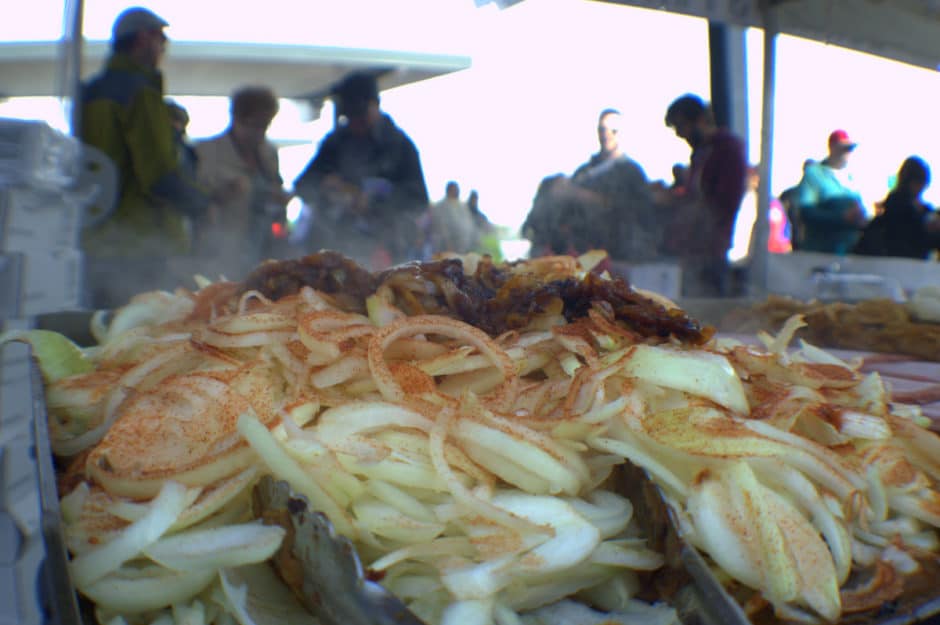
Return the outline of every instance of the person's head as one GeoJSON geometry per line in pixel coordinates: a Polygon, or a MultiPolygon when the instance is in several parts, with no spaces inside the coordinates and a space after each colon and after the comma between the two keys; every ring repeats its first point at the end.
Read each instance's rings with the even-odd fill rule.
{"type": "Polygon", "coordinates": [[[902,164],[897,174],[895,186],[895,190],[905,191],[916,197],[917,197],[926,189],[930,182],[930,171],[929,167],[924,160],[916,156],[909,156],[902,164]]]}
{"type": "Polygon", "coordinates": [[[832,167],[837,168],[843,167],[847,164],[849,156],[857,147],[857,143],[853,141],[845,130],[840,129],[832,132],[829,136],[828,140],[829,162],[832,167]]]}
{"type": "Polygon", "coordinates": [[[620,111],[610,108],[603,110],[600,114],[598,120],[597,132],[601,153],[606,155],[615,154],[619,151],[619,135],[622,117],[620,111]]]}
{"type": "Polygon", "coordinates": [[[458,183],[454,181],[450,181],[446,184],[445,193],[447,198],[450,199],[455,200],[459,199],[460,193],[460,189],[458,183]]]}
{"type": "Polygon", "coordinates": [[[271,89],[261,86],[247,86],[239,89],[232,94],[230,107],[231,119],[231,131],[239,142],[251,145],[257,145],[263,142],[268,128],[279,109],[279,104],[277,98],[271,89]]]}
{"type": "Polygon", "coordinates": [[[114,52],[130,55],[137,62],[148,67],[157,68],[165,52],[167,41],[164,28],[168,26],[167,22],[152,12],[142,7],[133,7],[123,11],[115,20],[112,29],[111,47],[114,52]]]}
{"type": "Polygon", "coordinates": [[[167,99],[165,102],[168,110],[172,126],[177,133],[181,134],[185,134],[189,121],[189,116],[187,110],[182,106],[173,100],[167,99]]]}
{"type": "Polygon", "coordinates": [[[471,190],[469,194],[467,199],[467,203],[470,208],[474,210],[478,210],[479,196],[477,190],[471,190]]]}
{"type": "Polygon", "coordinates": [[[665,118],[666,126],[672,128],[677,136],[684,140],[693,148],[699,146],[713,131],[715,127],[709,106],[698,96],[691,94],[686,94],[673,101],[668,107],[665,118]]]}
{"type": "Polygon", "coordinates": [[[334,87],[333,94],[339,115],[346,117],[348,128],[358,134],[364,134],[373,126],[380,117],[378,84],[374,75],[366,72],[355,72],[345,77],[341,82],[334,87]]]}

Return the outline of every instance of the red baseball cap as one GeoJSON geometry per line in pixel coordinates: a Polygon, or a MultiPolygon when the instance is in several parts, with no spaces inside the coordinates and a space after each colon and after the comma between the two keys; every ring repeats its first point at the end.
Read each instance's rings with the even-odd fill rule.
{"type": "Polygon", "coordinates": [[[846,131],[842,129],[839,129],[834,131],[829,135],[828,142],[829,147],[841,147],[850,151],[854,149],[858,144],[851,139],[846,131]]]}

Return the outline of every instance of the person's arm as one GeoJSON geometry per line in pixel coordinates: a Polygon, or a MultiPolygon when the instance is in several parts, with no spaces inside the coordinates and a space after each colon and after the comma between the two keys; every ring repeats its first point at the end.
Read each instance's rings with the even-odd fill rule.
{"type": "Polygon", "coordinates": [[[197,156],[197,165],[196,172],[198,184],[205,189],[211,194],[213,189],[217,187],[219,183],[217,150],[213,141],[206,140],[198,142],[194,146],[197,156]]]}
{"type": "Polygon", "coordinates": [[[293,187],[295,192],[306,200],[317,196],[324,178],[329,175],[335,174],[338,168],[338,153],[335,136],[331,134],[322,141],[315,155],[301,174],[294,180],[293,187]]]}
{"type": "Polygon", "coordinates": [[[821,190],[827,183],[821,165],[817,163],[810,163],[805,169],[796,191],[796,208],[801,221],[806,224],[825,227],[842,226],[847,225],[846,213],[854,205],[861,206],[854,197],[823,200],[821,190]]]}
{"type": "Polygon", "coordinates": [[[389,198],[393,204],[409,209],[422,209],[429,204],[429,198],[418,151],[413,142],[405,136],[402,143],[398,163],[395,169],[395,179],[389,181],[391,185],[389,198]]]}
{"type": "Polygon", "coordinates": [[[814,205],[819,201],[819,187],[818,174],[814,165],[809,165],[805,170],[797,187],[793,199],[794,204],[802,211],[803,207],[814,205]]]}
{"type": "Polygon", "coordinates": [[[279,156],[277,147],[272,143],[266,140],[261,147],[261,153],[264,171],[266,176],[270,183],[269,201],[274,204],[284,206],[291,199],[292,195],[284,189],[284,183],[283,178],[280,173],[279,156]]]}
{"type": "Polygon", "coordinates": [[[853,196],[831,198],[809,205],[800,205],[800,216],[805,223],[821,226],[832,226],[862,225],[863,214],[858,200],[853,196]]]}
{"type": "Polygon", "coordinates": [[[205,213],[208,205],[208,198],[197,185],[195,180],[184,173],[180,165],[168,110],[158,90],[146,88],[139,91],[134,97],[128,110],[127,141],[133,171],[142,188],[151,195],[168,203],[182,213],[195,218],[205,213]]]}

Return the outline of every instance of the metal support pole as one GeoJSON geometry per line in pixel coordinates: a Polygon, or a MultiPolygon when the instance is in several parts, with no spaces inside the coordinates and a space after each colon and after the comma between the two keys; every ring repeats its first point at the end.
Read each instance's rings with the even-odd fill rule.
{"type": "Polygon", "coordinates": [[[746,141],[749,133],[748,112],[745,28],[735,25],[709,21],[710,90],[710,102],[717,126],[728,128],[746,141]]]}
{"type": "Polygon", "coordinates": [[[772,4],[766,2],[763,7],[764,21],[763,71],[763,86],[762,103],[760,175],[758,191],[758,209],[753,238],[754,246],[750,271],[750,295],[758,297],[766,295],[768,291],[768,251],[770,202],[772,191],[772,181],[771,177],[772,165],[774,126],[775,78],[777,26],[776,10],[772,4]]]}
{"type": "Polygon", "coordinates": [[[81,92],[83,41],[83,0],[67,0],[65,8],[65,18],[61,69],[60,80],[60,96],[65,99],[70,107],[70,128],[72,136],[78,136],[80,132],[81,116],[81,92]]]}
{"type": "Polygon", "coordinates": [[[731,82],[732,78],[728,60],[728,47],[727,26],[719,22],[708,21],[708,38],[710,69],[710,102],[713,115],[718,126],[730,127],[732,115],[731,88],[731,82]]]}

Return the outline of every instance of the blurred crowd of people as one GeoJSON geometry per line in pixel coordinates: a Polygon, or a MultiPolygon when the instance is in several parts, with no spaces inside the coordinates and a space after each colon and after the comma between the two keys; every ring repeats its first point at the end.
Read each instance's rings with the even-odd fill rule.
{"type": "MultiPolygon", "coordinates": [[[[236,86],[230,100],[230,123],[219,136],[192,143],[187,135],[188,112],[165,96],[160,65],[167,48],[166,21],[147,9],[135,7],[122,12],[113,24],[110,56],[103,71],[83,86],[79,138],[110,156],[119,175],[119,196],[115,206],[102,206],[83,233],[89,305],[100,309],[118,306],[137,292],[188,283],[192,274],[239,279],[265,258],[332,248],[375,270],[406,260],[433,258],[436,254],[478,252],[499,256],[499,231],[480,210],[476,190],[462,200],[457,180],[448,183],[442,200],[430,201],[417,146],[382,108],[375,75],[353,72],[333,86],[336,124],[290,188],[280,176],[277,149],[265,136],[278,110],[278,95],[265,85],[236,86]],[[296,197],[307,214],[300,235],[287,239],[286,205],[296,197]]],[[[753,219],[755,212],[740,211],[746,192],[756,193],[756,169],[748,165],[743,139],[717,124],[708,103],[689,93],[669,104],[664,123],[690,146],[689,162],[674,166],[672,182],[650,181],[641,166],[627,155],[621,112],[611,108],[600,112],[597,125],[598,151],[572,173],[547,175],[539,185],[521,234],[532,242],[531,255],[580,253],[605,248],[615,262],[634,263],[668,260],[681,266],[684,296],[709,296],[733,294],[729,257],[737,221],[753,219]]],[[[940,219],[921,197],[930,180],[929,166],[915,155],[904,161],[889,195],[869,210],[854,186],[847,164],[857,145],[843,129],[831,133],[825,158],[805,161],[803,179],[771,205],[771,251],[803,250],[839,254],[853,253],[925,258],[940,246],[940,219]]]]}
{"type": "Polygon", "coordinates": [[[803,175],[798,184],[784,191],[780,199],[786,210],[790,225],[792,249],[797,250],[835,254],[855,254],[926,259],[940,248],[940,222],[934,208],[921,197],[930,183],[930,168],[924,160],[914,155],[905,159],[897,172],[893,186],[885,198],[871,206],[866,206],[849,166],[851,157],[858,145],[845,130],[839,129],[828,135],[828,154],[817,161],[809,158],[804,164],[803,175]]]}
{"type": "MultiPolygon", "coordinates": [[[[747,164],[743,140],[716,124],[707,102],[689,93],[676,99],[668,108],[665,121],[691,148],[689,162],[673,165],[673,181],[649,181],[641,166],[626,156],[620,129],[621,112],[609,108],[601,112],[597,123],[599,150],[570,176],[556,173],[541,180],[523,228],[524,235],[533,242],[533,254],[577,254],[593,248],[606,248],[614,259],[627,263],[667,261],[677,263],[682,269],[683,296],[738,295],[743,286],[746,264],[735,266],[732,261],[746,260],[757,209],[758,168],[747,164]]],[[[831,132],[825,158],[805,160],[801,181],[770,202],[768,252],[781,253],[795,250],[839,255],[852,254],[926,259],[940,250],[940,217],[922,196],[930,181],[930,167],[918,156],[909,156],[901,165],[892,188],[885,198],[867,207],[852,177],[849,160],[857,145],[844,129],[831,132]]]]}
{"type": "Polygon", "coordinates": [[[669,259],[678,262],[682,270],[684,295],[707,296],[728,294],[730,281],[728,255],[738,212],[747,187],[749,170],[743,140],[716,124],[709,106],[697,95],[687,94],[676,99],[666,110],[665,123],[692,148],[688,165],[675,165],[671,185],[649,181],[642,167],[626,155],[621,134],[622,112],[607,108],[599,114],[597,131],[600,150],[570,176],[557,174],[544,178],[537,191],[531,210],[523,226],[523,234],[532,241],[534,254],[582,253],[593,248],[605,248],[614,260],[632,263],[669,259]]]}
{"type": "Polygon", "coordinates": [[[334,130],[322,140],[313,159],[289,189],[280,176],[277,148],[265,135],[279,108],[277,93],[263,85],[237,86],[230,99],[230,125],[216,137],[192,143],[187,134],[189,113],[179,104],[165,98],[160,66],[167,49],[166,21],[144,7],[124,10],[113,23],[110,56],[103,71],[83,86],[79,138],[109,155],[117,170],[119,191],[116,205],[95,207],[82,237],[90,307],[114,308],[141,291],[191,284],[193,274],[240,279],[263,259],[327,248],[339,250],[372,269],[441,252],[499,251],[490,238],[495,229],[479,209],[479,194],[473,190],[464,203],[455,182],[450,184],[444,199],[431,205],[417,147],[381,108],[375,75],[353,72],[336,84],[331,94],[338,115],[334,130]],[[287,239],[286,206],[294,197],[303,202],[308,214],[305,237],[287,239]]]}

